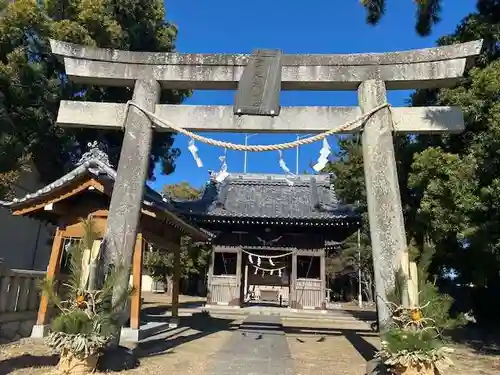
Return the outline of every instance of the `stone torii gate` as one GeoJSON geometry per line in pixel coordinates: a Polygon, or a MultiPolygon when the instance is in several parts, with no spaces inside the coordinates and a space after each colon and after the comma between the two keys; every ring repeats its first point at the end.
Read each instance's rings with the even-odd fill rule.
{"type": "MultiPolygon", "coordinates": [[[[140,205],[143,195],[153,131],[152,119],[140,109],[146,110],[183,128],[195,131],[320,133],[340,126],[387,102],[386,89],[446,88],[456,84],[481,50],[482,41],[419,50],[374,54],[283,55],[278,51],[258,51],[253,55],[213,54],[148,53],[93,48],[52,40],[51,47],[54,54],[63,59],[68,77],[75,82],[104,86],[126,86],[134,88],[133,97],[134,107],[125,104],[67,101],[61,101],[57,122],[61,126],[124,130],[124,137],[115,186],[111,200],[107,236],[107,251],[126,265],[130,265],[136,236],[140,205]],[[279,107],[280,90],[358,90],[359,107],[279,107]],[[160,89],[226,90],[238,89],[235,107],[217,106],[159,105],[160,89]]],[[[460,132],[465,128],[461,109],[450,107],[427,107],[393,108],[384,107],[365,120],[362,130],[362,141],[371,237],[380,328],[384,327],[390,318],[386,297],[395,284],[395,272],[401,269],[408,275],[408,254],[393,142],[393,133],[429,133],[460,132]]],[[[359,131],[359,127],[350,127],[345,131],[359,131]]]]}

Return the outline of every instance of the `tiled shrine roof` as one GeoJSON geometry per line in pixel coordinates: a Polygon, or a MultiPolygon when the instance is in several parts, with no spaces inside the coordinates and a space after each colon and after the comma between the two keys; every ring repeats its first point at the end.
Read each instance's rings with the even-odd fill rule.
{"type": "MultiPolygon", "coordinates": [[[[0,200],[0,205],[14,211],[33,205],[41,203],[59,193],[63,194],[72,184],[86,176],[96,179],[104,185],[109,187],[111,192],[118,172],[105,160],[94,155],[89,155],[89,157],[81,161],[79,165],[68,173],[50,184],[32,193],[27,194],[22,197],[15,198],[11,201],[4,201],[0,200]]],[[[159,193],[146,186],[143,203],[144,207],[152,207],[165,213],[170,224],[178,228],[183,232],[188,234],[192,234],[198,238],[211,237],[213,235],[205,230],[201,229],[172,212],[169,205],[159,193]]]]}
{"type": "MultiPolygon", "coordinates": [[[[0,201],[0,205],[13,209],[20,206],[24,206],[36,201],[40,201],[48,195],[53,193],[58,190],[62,190],[80,177],[87,175],[87,174],[103,182],[110,183],[114,183],[116,176],[116,172],[113,168],[102,161],[97,159],[90,159],[81,164],[71,171],[48,185],[32,193],[29,193],[22,197],[15,198],[11,201],[0,201]]],[[[144,199],[144,204],[148,206],[153,206],[158,205],[166,208],[165,203],[160,195],[153,190],[147,187],[144,199]]]]}
{"type": "Polygon", "coordinates": [[[288,177],[283,175],[261,174],[230,174],[221,184],[213,179],[208,182],[200,198],[196,200],[184,201],[168,199],[175,211],[184,215],[211,218],[250,218],[285,219],[325,221],[361,221],[361,216],[354,206],[343,204],[338,200],[334,190],[331,177],[327,175],[303,175],[288,177]]]}

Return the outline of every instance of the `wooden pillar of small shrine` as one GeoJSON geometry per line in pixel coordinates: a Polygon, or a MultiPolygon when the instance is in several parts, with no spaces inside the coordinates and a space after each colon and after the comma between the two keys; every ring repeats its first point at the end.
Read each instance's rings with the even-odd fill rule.
{"type": "Polygon", "coordinates": [[[293,251],[292,256],[292,262],[290,280],[290,294],[289,298],[290,300],[289,302],[290,308],[295,309],[299,308],[297,304],[297,253],[293,251]]]}
{"type": "Polygon", "coordinates": [[[243,253],[241,248],[238,248],[237,252],[236,267],[236,286],[237,284],[236,290],[238,294],[237,299],[238,300],[233,302],[235,306],[239,306],[241,307],[243,302],[244,296],[242,292],[242,259],[243,253]]]}
{"type": "MultiPolygon", "coordinates": [[[[64,231],[57,227],[55,236],[53,241],[51,253],[47,270],[47,279],[56,280],[59,275],[61,261],[63,248],[63,239],[64,231]]],[[[33,327],[31,337],[36,338],[44,337],[46,332],[50,314],[49,307],[49,301],[47,296],[44,293],[41,298],[36,323],[33,327]]]]}
{"type": "Polygon", "coordinates": [[[323,249],[320,254],[320,269],[321,289],[321,293],[323,300],[321,306],[322,310],[326,310],[327,305],[326,294],[327,285],[326,284],[326,257],[325,250],[323,249]]]}
{"type": "Polygon", "coordinates": [[[133,257],[132,274],[132,279],[133,295],[131,296],[130,321],[130,328],[134,330],[139,330],[140,326],[141,297],[142,283],[142,266],[144,245],[144,241],[142,233],[138,233],[136,240],[133,257]]]}
{"type": "Polygon", "coordinates": [[[212,250],[208,267],[207,278],[207,295],[206,304],[209,305],[213,303],[212,296],[212,281],[214,272],[215,254],[215,250],[213,247],[212,250]]]}
{"type": "Polygon", "coordinates": [[[171,320],[169,326],[174,328],[178,326],[179,322],[179,294],[181,274],[181,246],[172,246],[174,252],[173,271],[172,284],[171,316],[171,320]]]}

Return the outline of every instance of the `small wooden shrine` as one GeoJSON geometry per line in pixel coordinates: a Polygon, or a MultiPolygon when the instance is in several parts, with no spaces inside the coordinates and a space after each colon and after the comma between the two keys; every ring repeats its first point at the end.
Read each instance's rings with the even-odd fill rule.
{"type": "MultiPolygon", "coordinates": [[[[9,202],[0,202],[4,206],[9,208],[14,215],[23,215],[50,222],[56,226],[52,249],[47,271],[47,277],[56,279],[64,277],[67,255],[66,250],[76,241],[80,241],[84,234],[84,228],[80,219],[92,219],[94,230],[103,236],[106,230],[109,204],[116,176],[116,172],[109,163],[106,154],[97,148],[95,148],[84,154],[77,167],[56,181],[35,192],[9,202]]],[[[180,265],[180,238],[184,235],[188,235],[195,241],[208,241],[210,235],[169,211],[162,197],[152,189],[146,188],[141,211],[140,223],[135,245],[131,279],[135,291],[130,303],[130,327],[126,327],[122,332],[126,332],[127,339],[134,341],[139,339],[141,299],[142,262],[144,250],[151,245],[161,249],[175,252],[174,262],[180,265]]],[[[51,316],[50,309],[46,298],[42,296],[36,324],[33,330],[33,337],[40,337],[44,335],[51,316]]],[[[178,291],[180,275],[177,271],[173,276],[172,305],[172,315],[175,319],[178,315],[178,291]]],[[[100,247],[100,240],[94,244],[93,249],[100,247]]],[[[181,266],[173,268],[179,270],[181,266]]]]}
{"type": "Polygon", "coordinates": [[[208,278],[207,305],[221,305],[240,306],[257,301],[271,303],[296,309],[324,309],[326,297],[326,257],[329,250],[343,241],[360,227],[361,215],[354,207],[340,203],[335,194],[332,175],[304,175],[289,177],[282,175],[254,174],[231,174],[219,183],[214,177],[208,182],[200,198],[193,201],[180,201],[170,200],[173,209],[187,219],[213,233],[215,237],[212,241],[214,250],[208,278]]]}

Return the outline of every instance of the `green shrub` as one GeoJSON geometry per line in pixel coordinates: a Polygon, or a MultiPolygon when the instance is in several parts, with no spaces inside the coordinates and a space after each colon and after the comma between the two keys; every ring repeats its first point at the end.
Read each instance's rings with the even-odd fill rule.
{"type": "Polygon", "coordinates": [[[394,328],[383,334],[382,338],[388,350],[393,353],[399,352],[405,350],[426,353],[434,350],[443,345],[439,340],[437,340],[431,331],[416,331],[394,328]]]}
{"type": "Polygon", "coordinates": [[[80,310],[74,310],[57,316],[53,321],[51,325],[51,330],[57,332],[69,334],[89,334],[93,333],[93,322],[85,312],[80,310]]]}
{"type": "Polygon", "coordinates": [[[447,294],[439,292],[439,288],[429,281],[426,281],[420,285],[420,293],[419,297],[422,305],[422,312],[425,317],[433,320],[433,326],[435,327],[435,331],[440,335],[444,334],[449,330],[457,328],[466,324],[465,316],[462,314],[455,318],[450,316],[450,310],[454,302],[453,298],[447,294]]]}
{"type": "MultiPolygon", "coordinates": [[[[428,276],[424,266],[419,264],[419,302],[422,315],[429,320],[434,328],[433,330],[436,335],[442,335],[452,329],[458,328],[466,324],[466,320],[463,314],[453,318],[450,313],[454,300],[450,295],[440,292],[437,286],[432,282],[428,280],[428,276]]],[[[405,290],[404,285],[405,279],[400,271],[396,275],[394,290],[388,296],[388,301],[395,306],[401,305],[402,301],[402,294],[405,290]]]]}
{"type": "MultiPolygon", "coordinates": [[[[65,288],[58,288],[54,280],[48,279],[43,281],[41,287],[51,303],[58,307],[58,313],[51,325],[51,331],[47,338],[47,344],[59,352],[82,358],[97,354],[119,333],[121,308],[132,293],[132,289],[127,289],[121,292],[119,298],[113,301],[113,289],[118,280],[126,276],[127,270],[121,266],[112,267],[106,274],[105,280],[99,288],[90,287],[89,277],[84,286],[82,280],[83,271],[82,262],[84,253],[88,249],[92,249],[94,242],[98,237],[93,230],[91,220],[86,220],[82,222],[86,234],[81,241],[70,249],[71,254],[70,261],[70,272],[68,280],[61,286],[65,288]]],[[[96,267],[89,267],[89,269],[96,269],[96,267]]]]}
{"type": "Polygon", "coordinates": [[[432,367],[437,374],[441,373],[437,365],[438,362],[443,361],[452,364],[447,355],[450,351],[442,342],[435,337],[431,331],[418,329],[392,328],[384,334],[381,349],[376,356],[381,359],[385,364],[391,367],[402,367],[404,368],[412,366],[426,365],[432,367]]]}

